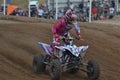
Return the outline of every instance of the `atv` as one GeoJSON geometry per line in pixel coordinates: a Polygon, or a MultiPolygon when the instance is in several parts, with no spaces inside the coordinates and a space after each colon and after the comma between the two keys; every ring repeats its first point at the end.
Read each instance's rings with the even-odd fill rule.
{"type": "Polygon", "coordinates": [[[41,42],[38,42],[38,45],[44,50],[45,54],[45,55],[40,54],[36,54],[34,57],[33,62],[33,71],[36,73],[41,73],[47,71],[49,72],[51,79],[52,80],[60,80],[61,76],[63,72],[68,72],[74,74],[78,72],[79,70],[83,71],[87,73],[88,77],[89,80],[96,80],[98,79],[100,74],[100,70],[99,66],[95,60],[89,60],[86,64],[85,61],[85,54],[87,50],[90,47],[88,46],[81,46],[77,47],[74,43],[74,40],[77,38],[72,38],[72,37],[68,39],[65,40],[68,42],[62,45],[56,46],[55,47],[54,51],[51,51],[51,45],[46,44],[41,42]]]}

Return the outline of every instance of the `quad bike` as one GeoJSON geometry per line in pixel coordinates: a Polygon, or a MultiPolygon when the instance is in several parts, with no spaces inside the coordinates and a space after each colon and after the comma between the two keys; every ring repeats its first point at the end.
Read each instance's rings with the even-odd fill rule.
{"type": "Polygon", "coordinates": [[[34,57],[33,62],[33,69],[35,73],[41,73],[47,71],[49,72],[51,79],[52,80],[60,80],[61,76],[62,73],[64,72],[68,72],[73,74],[77,72],[79,71],[77,70],[81,70],[87,73],[88,77],[88,80],[97,80],[99,77],[100,71],[99,66],[96,62],[95,60],[89,60],[86,64],[84,59],[85,57],[85,53],[89,46],[80,46],[78,47],[74,44],[73,43],[75,39],[76,38],[69,38],[68,40],[67,38],[67,43],[63,44],[64,45],[55,46],[55,47],[54,51],[51,51],[50,46],[50,45],[40,42],[38,42],[39,46],[44,50],[46,54],[44,55],[40,54],[36,54],[34,57]]]}

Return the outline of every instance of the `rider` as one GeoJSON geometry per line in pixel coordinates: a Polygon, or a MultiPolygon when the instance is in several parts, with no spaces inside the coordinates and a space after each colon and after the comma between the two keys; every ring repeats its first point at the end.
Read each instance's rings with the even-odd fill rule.
{"type": "Polygon", "coordinates": [[[60,38],[62,35],[63,37],[66,32],[67,34],[67,35],[69,38],[69,34],[68,34],[71,29],[74,28],[76,32],[76,34],[77,34],[79,39],[80,39],[81,41],[82,37],[80,34],[80,28],[77,23],[77,16],[74,14],[73,10],[69,9],[65,14],[65,16],[58,20],[57,23],[54,24],[52,28],[53,38],[52,46],[52,50],[54,50],[54,46],[59,45],[60,45],[60,38]]]}

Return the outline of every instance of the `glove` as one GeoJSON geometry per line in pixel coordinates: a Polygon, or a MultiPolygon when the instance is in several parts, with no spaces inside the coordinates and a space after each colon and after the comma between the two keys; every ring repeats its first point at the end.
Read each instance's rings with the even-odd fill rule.
{"type": "Polygon", "coordinates": [[[83,39],[81,35],[78,35],[78,39],[80,40],[84,40],[83,39]]]}
{"type": "Polygon", "coordinates": [[[54,34],[55,39],[56,38],[59,38],[61,36],[58,34],[54,34]]]}

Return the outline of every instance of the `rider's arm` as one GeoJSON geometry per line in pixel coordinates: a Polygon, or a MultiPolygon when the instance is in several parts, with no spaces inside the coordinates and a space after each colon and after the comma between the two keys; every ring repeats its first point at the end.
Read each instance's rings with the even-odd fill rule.
{"type": "Polygon", "coordinates": [[[56,34],[57,30],[57,26],[56,25],[58,24],[54,24],[52,28],[52,33],[55,34],[56,34]]]}
{"type": "Polygon", "coordinates": [[[59,35],[61,34],[57,32],[61,30],[61,26],[63,26],[64,20],[65,19],[61,19],[57,21],[57,24],[56,22],[52,28],[52,33],[55,34],[59,34],[59,35]]]}
{"type": "Polygon", "coordinates": [[[57,34],[57,31],[60,25],[61,25],[60,21],[58,21],[58,22],[54,24],[52,28],[52,32],[53,34],[57,34]]]}
{"type": "Polygon", "coordinates": [[[80,33],[80,27],[78,25],[77,21],[76,21],[73,23],[74,27],[75,30],[77,35],[81,34],[80,33]]]}
{"type": "Polygon", "coordinates": [[[76,33],[78,36],[79,40],[83,40],[82,36],[80,34],[80,28],[77,23],[77,21],[76,21],[72,24],[74,24],[74,26],[76,33]]]}

